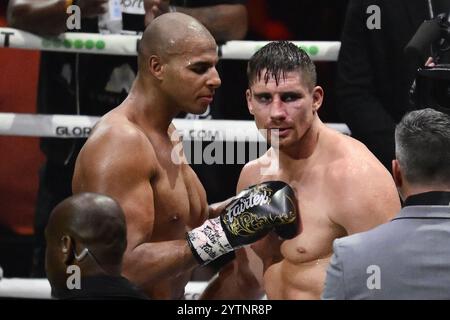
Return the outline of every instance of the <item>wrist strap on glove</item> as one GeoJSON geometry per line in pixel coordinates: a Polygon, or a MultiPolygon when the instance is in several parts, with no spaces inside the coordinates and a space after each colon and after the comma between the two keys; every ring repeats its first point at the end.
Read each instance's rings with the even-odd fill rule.
{"type": "Polygon", "coordinates": [[[187,241],[195,257],[201,265],[206,264],[224,254],[234,250],[234,249],[230,244],[227,238],[220,221],[220,216],[212,219],[206,220],[204,224],[197,228],[187,233],[187,241]]]}

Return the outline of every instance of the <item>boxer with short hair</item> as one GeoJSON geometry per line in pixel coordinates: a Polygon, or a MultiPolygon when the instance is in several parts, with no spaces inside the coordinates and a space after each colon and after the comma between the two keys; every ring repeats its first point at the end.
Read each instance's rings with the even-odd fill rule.
{"type": "Polygon", "coordinates": [[[274,182],[252,187],[238,196],[225,208],[225,204],[209,207],[204,189],[191,167],[187,163],[183,152],[172,153],[175,146],[179,147],[181,142],[171,121],[180,111],[199,114],[205,111],[220,83],[220,79],[215,67],[218,59],[216,42],[207,29],[192,17],[179,13],[168,13],[156,18],[146,29],[140,42],[138,60],[139,72],[128,97],[122,104],[105,115],[95,127],[77,159],[73,181],[73,192],[99,192],[115,198],[125,211],[128,235],[128,245],[125,252],[123,274],[142,289],[149,297],[157,299],[183,298],[185,285],[189,281],[193,268],[201,264],[205,264],[237,248],[260,239],[273,229],[281,230],[280,235],[290,237],[297,233],[297,211],[293,197],[292,189],[284,182],[274,182]],[[249,202],[256,195],[265,194],[267,201],[249,202]],[[247,208],[243,212],[237,208],[242,205],[247,208]]]}
{"type": "Polygon", "coordinates": [[[56,206],[52,212],[45,233],[47,242],[46,257],[46,271],[52,290],[52,297],[62,299],[147,299],[129,281],[121,276],[123,254],[127,246],[125,217],[121,208],[116,201],[106,196],[93,193],[82,193],[66,199],[56,206]],[[78,284],[75,278],[78,274],[80,276],[78,284]]]}
{"type": "Polygon", "coordinates": [[[319,299],[323,288],[326,271],[332,252],[332,241],[337,238],[370,229],[389,220],[400,208],[399,198],[392,178],[389,173],[364,145],[352,138],[329,128],[319,119],[318,112],[323,100],[323,89],[316,85],[316,71],[313,63],[305,52],[288,41],[271,42],[256,52],[248,63],[249,88],[246,93],[249,111],[254,117],[258,128],[268,130],[267,138],[276,137],[278,141],[261,157],[245,165],[241,173],[237,187],[238,192],[248,186],[270,180],[280,180],[289,184],[295,191],[303,231],[293,239],[282,241],[272,233],[243,251],[235,254],[239,258],[223,269],[218,277],[204,292],[203,298],[257,298],[266,293],[269,299],[319,299]],[[269,163],[276,169],[268,170],[264,167],[269,163]]]}

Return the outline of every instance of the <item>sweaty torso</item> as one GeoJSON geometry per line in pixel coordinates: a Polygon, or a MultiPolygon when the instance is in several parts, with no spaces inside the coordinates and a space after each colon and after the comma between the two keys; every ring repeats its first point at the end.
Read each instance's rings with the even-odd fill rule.
{"type": "MultiPolygon", "coordinates": [[[[175,164],[172,158],[171,154],[173,150],[172,145],[165,145],[154,140],[152,144],[156,147],[158,163],[156,174],[153,179],[148,180],[153,189],[155,212],[155,218],[152,237],[149,241],[155,242],[182,239],[185,239],[186,231],[198,226],[206,220],[208,213],[208,209],[205,191],[198,178],[192,169],[188,164],[175,164]]],[[[170,279],[155,283],[146,288],[152,297],[178,299],[183,297],[185,284],[190,280],[191,272],[188,271],[170,279]]]]}
{"type": "MultiPolygon", "coordinates": [[[[100,136],[109,134],[104,132],[113,127],[124,126],[127,130],[136,131],[136,136],[141,142],[139,150],[135,150],[135,156],[138,160],[140,153],[151,154],[144,162],[153,162],[149,164],[141,163],[137,160],[127,168],[127,173],[140,168],[139,172],[143,175],[141,184],[138,188],[144,193],[144,203],[153,201],[154,214],[133,206],[132,195],[127,195],[127,189],[119,192],[124,195],[118,202],[123,206],[126,218],[128,224],[139,230],[138,240],[132,239],[135,230],[128,229],[128,243],[154,243],[175,240],[184,240],[187,231],[202,224],[208,216],[208,208],[205,190],[193,170],[185,161],[184,154],[179,140],[170,139],[175,128],[171,125],[166,135],[156,133],[150,128],[143,128],[134,121],[127,113],[127,109],[123,107],[118,107],[105,116],[96,127],[88,140],[102,139],[98,145],[110,143],[100,136]]],[[[151,281],[139,286],[151,299],[183,299],[185,287],[190,278],[192,270],[187,270],[170,277],[161,277],[156,281],[151,281]]],[[[82,149],[76,167],[73,184],[76,192],[89,191],[100,192],[106,188],[102,186],[93,188],[85,185],[98,185],[88,180],[100,178],[88,168],[93,164],[88,161],[83,161],[86,151],[82,149]]],[[[120,176],[119,180],[126,179],[126,176],[120,176]]],[[[111,191],[110,186],[105,189],[111,191]]]]}
{"type": "MultiPolygon", "coordinates": [[[[333,240],[346,235],[345,229],[332,221],[332,216],[341,210],[347,201],[352,201],[351,196],[336,202],[336,181],[334,172],[340,167],[336,163],[344,161],[351,161],[351,157],[338,150],[334,153],[332,148],[329,150],[319,151],[315,158],[303,167],[286,169],[280,168],[275,175],[261,177],[259,182],[271,180],[283,180],[292,186],[296,193],[300,215],[302,232],[294,238],[283,242],[280,248],[282,260],[265,267],[264,278],[264,288],[269,299],[319,299],[323,289],[327,269],[332,253],[332,246],[333,240]]],[[[345,143],[347,138],[343,137],[341,142],[345,143]]],[[[260,241],[270,241],[270,237],[260,241]]],[[[267,244],[261,247],[271,247],[267,244]]]]}
{"type": "Polygon", "coordinates": [[[325,171],[317,167],[314,171],[299,180],[290,182],[297,195],[302,227],[302,233],[293,239],[284,241],[281,246],[281,253],[284,259],[268,267],[264,275],[264,282],[267,295],[269,299],[316,299],[320,298],[330,257],[332,253],[332,243],[334,239],[345,235],[345,230],[332,222],[329,217],[329,211],[335,209],[336,204],[330,202],[327,195],[334,190],[328,190],[326,184],[325,171]]]}

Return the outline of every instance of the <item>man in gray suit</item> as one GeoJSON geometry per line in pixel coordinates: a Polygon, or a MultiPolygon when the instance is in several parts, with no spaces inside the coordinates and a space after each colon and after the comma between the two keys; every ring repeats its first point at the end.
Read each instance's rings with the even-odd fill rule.
{"type": "Polygon", "coordinates": [[[396,157],[392,164],[394,179],[405,206],[392,221],[368,231],[335,240],[333,245],[334,251],[328,271],[322,299],[450,299],[450,120],[450,116],[431,109],[423,109],[406,114],[395,129],[396,157]]]}

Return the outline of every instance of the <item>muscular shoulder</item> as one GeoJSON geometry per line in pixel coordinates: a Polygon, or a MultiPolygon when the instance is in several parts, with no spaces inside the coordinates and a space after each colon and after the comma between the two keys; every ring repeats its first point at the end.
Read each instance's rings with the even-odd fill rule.
{"type": "Polygon", "coordinates": [[[135,171],[140,168],[147,171],[151,170],[151,166],[155,163],[155,152],[153,147],[143,132],[135,125],[125,119],[116,117],[102,119],[96,126],[80,153],[79,158],[77,162],[86,169],[91,168],[98,171],[108,170],[112,169],[133,167],[135,171]]]}
{"type": "Polygon", "coordinates": [[[254,159],[253,161],[249,162],[242,168],[237,185],[236,190],[236,194],[238,193],[249,186],[255,184],[255,174],[253,173],[257,172],[257,165],[254,159]]]}
{"type": "MultiPolygon", "coordinates": [[[[345,182],[348,184],[355,184],[373,182],[381,180],[388,181],[392,181],[390,174],[367,148],[364,144],[350,137],[343,136],[333,142],[333,146],[329,149],[327,158],[331,159],[327,168],[327,174],[330,179],[330,183],[338,183],[345,182]],[[371,181],[363,181],[363,179],[368,179],[371,181]]],[[[348,191],[344,189],[343,191],[348,191]]]]}
{"type": "Polygon", "coordinates": [[[335,145],[340,148],[338,152],[340,156],[335,161],[331,161],[326,173],[332,203],[336,203],[336,210],[331,210],[330,218],[345,228],[348,233],[364,231],[382,223],[386,222],[396,214],[400,208],[400,203],[395,185],[391,175],[367,148],[361,143],[350,137],[343,137],[343,140],[335,145]]]}
{"type": "MultiPolygon", "coordinates": [[[[249,186],[263,182],[262,177],[268,177],[265,174],[267,169],[270,167],[271,159],[267,151],[265,154],[258,158],[249,162],[245,165],[241,171],[237,187],[238,192],[243,189],[247,188],[249,186]]],[[[264,180],[270,180],[269,178],[264,180]]]]}

